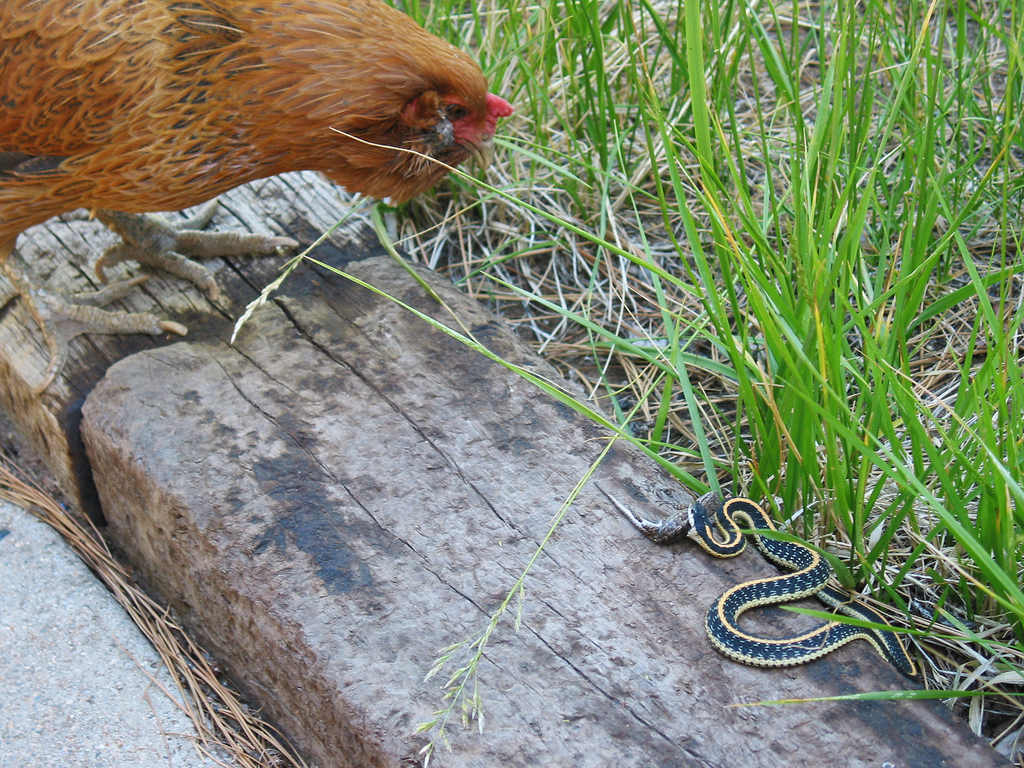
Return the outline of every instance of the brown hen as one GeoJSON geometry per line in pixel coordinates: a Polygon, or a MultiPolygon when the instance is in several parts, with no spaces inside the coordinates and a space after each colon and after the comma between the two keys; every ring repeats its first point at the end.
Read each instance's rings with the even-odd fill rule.
{"type": "Polygon", "coordinates": [[[489,163],[496,120],[512,113],[508,102],[490,93],[480,67],[462,51],[426,32],[405,15],[377,0],[21,0],[0,3],[0,266],[43,329],[52,354],[41,392],[58,372],[69,339],[81,332],[184,332],[184,327],[143,314],[109,313],[77,304],[109,302],[106,294],[71,304],[36,289],[9,262],[18,235],[29,227],[76,208],[90,208],[126,240],[103,263],[132,258],[168,269],[216,293],[216,285],[204,268],[182,257],[271,250],[290,239],[222,233],[211,243],[193,233],[179,233],[149,217],[142,221],[122,214],[187,209],[245,182],[293,170],[317,170],[350,191],[400,203],[436,184],[454,166],[471,157],[489,163]]]}

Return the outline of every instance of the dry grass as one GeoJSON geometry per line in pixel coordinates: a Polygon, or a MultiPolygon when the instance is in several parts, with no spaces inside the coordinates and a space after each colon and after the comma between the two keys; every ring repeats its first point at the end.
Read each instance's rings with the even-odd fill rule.
{"type": "Polygon", "coordinates": [[[217,672],[215,664],[182,630],[168,613],[135,585],[127,568],[117,561],[95,528],[64,510],[58,502],[38,488],[4,457],[0,454],[0,497],[26,509],[56,530],[89,568],[93,571],[156,649],[178,687],[177,696],[171,691],[163,691],[193,722],[196,730],[195,745],[201,755],[226,768],[307,768],[307,764],[292,750],[274,728],[259,718],[217,672]],[[231,762],[223,762],[226,754],[231,762]]]}

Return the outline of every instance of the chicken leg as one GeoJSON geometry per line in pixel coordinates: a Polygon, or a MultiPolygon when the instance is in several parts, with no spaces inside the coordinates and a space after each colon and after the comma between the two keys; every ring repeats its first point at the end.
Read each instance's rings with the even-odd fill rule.
{"type": "Polygon", "coordinates": [[[0,270],[11,285],[11,289],[0,296],[0,306],[5,306],[14,296],[20,296],[42,333],[50,354],[50,360],[42,380],[34,389],[35,394],[41,394],[52,382],[68,358],[70,340],[84,333],[145,333],[156,335],[168,332],[184,335],[187,329],[179,323],[161,320],[147,313],[109,312],[101,308],[125,296],[131,289],[149,277],[145,276],[115,283],[98,292],[60,298],[42,288],[34,286],[14,265],[9,257],[14,242],[0,245],[0,270]]]}
{"type": "Polygon", "coordinates": [[[128,214],[107,210],[97,210],[94,216],[122,238],[122,244],[111,247],[96,261],[95,272],[101,282],[106,282],[105,269],[123,261],[132,260],[162,269],[190,281],[215,301],[219,298],[219,288],[209,270],[199,263],[186,257],[205,258],[224,256],[272,253],[279,248],[295,247],[299,244],[291,238],[239,232],[210,232],[200,231],[210,222],[218,202],[214,200],[206,204],[193,216],[178,223],[172,224],[156,216],[144,214],[128,214]]]}
{"type": "MultiPolygon", "coordinates": [[[[175,226],[153,215],[131,214],[102,210],[96,212],[96,217],[122,237],[123,243],[109,248],[97,262],[95,269],[98,278],[106,284],[105,268],[129,259],[160,268],[191,281],[216,301],[219,297],[219,287],[207,268],[182,254],[203,258],[216,256],[271,252],[280,247],[294,247],[298,243],[290,238],[247,233],[198,231],[212,218],[217,202],[213,200],[192,217],[175,226]]],[[[173,333],[184,336],[188,329],[180,323],[160,319],[151,314],[107,311],[102,308],[124,297],[133,288],[148,279],[148,275],[113,283],[100,291],[60,297],[36,286],[10,260],[16,237],[0,242],[0,270],[11,285],[10,291],[0,294],[0,308],[19,295],[42,332],[50,354],[50,360],[42,380],[33,390],[40,395],[54,380],[68,358],[71,340],[83,334],[173,333]]]]}

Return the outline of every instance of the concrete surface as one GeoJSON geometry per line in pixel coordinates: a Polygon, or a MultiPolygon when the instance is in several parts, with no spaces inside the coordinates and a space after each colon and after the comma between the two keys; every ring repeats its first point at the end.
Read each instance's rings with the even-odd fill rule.
{"type": "Polygon", "coordinates": [[[15,506],[0,500],[0,768],[212,768],[217,764],[201,756],[193,745],[194,730],[190,721],[160,688],[178,693],[156,652],[117,603],[52,528],[15,506]]]}

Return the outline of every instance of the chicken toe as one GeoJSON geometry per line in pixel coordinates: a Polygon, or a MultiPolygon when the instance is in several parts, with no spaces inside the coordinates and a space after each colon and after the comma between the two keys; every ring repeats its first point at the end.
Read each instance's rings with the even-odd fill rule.
{"type": "Polygon", "coordinates": [[[19,294],[42,333],[50,354],[50,359],[42,380],[34,389],[35,394],[40,394],[48,388],[63,367],[69,355],[71,340],[82,334],[91,333],[107,334],[140,333],[159,335],[166,333],[184,335],[188,332],[185,326],[176,322],[162,320],[148,313],[114,312],[101,308],[125,296],[130,290],[149,277],[144,276],[112,284],[95,293],[77,294],[63,298],[34,286],[16,270],[10,260],[0,259],[0,270],[11,284],[12,291],[0,300],[0,306],[19,294]]]}
{"type": "Polygon", "coordinates": [[[172,224],[156,216],[144,214],[129,214],[106,210],[96,210],[96,217],[121,237],[124,242],[108,249],[97,261],[95,267],[96,275],[102,282],[106,282],[105,269],[123,261],[132,260],[162,269],[191,282],[215,301],[219,298],[220,292],[213,275],[207,268],[193,259],[234,255],[269,254],[282,247],[288,248],[298,246],[292,238],[240,232],[205,232],[198,229],[210,221],[217,203],[213,201],[205,206],[199,213],[179,224],[172,224]]]}

